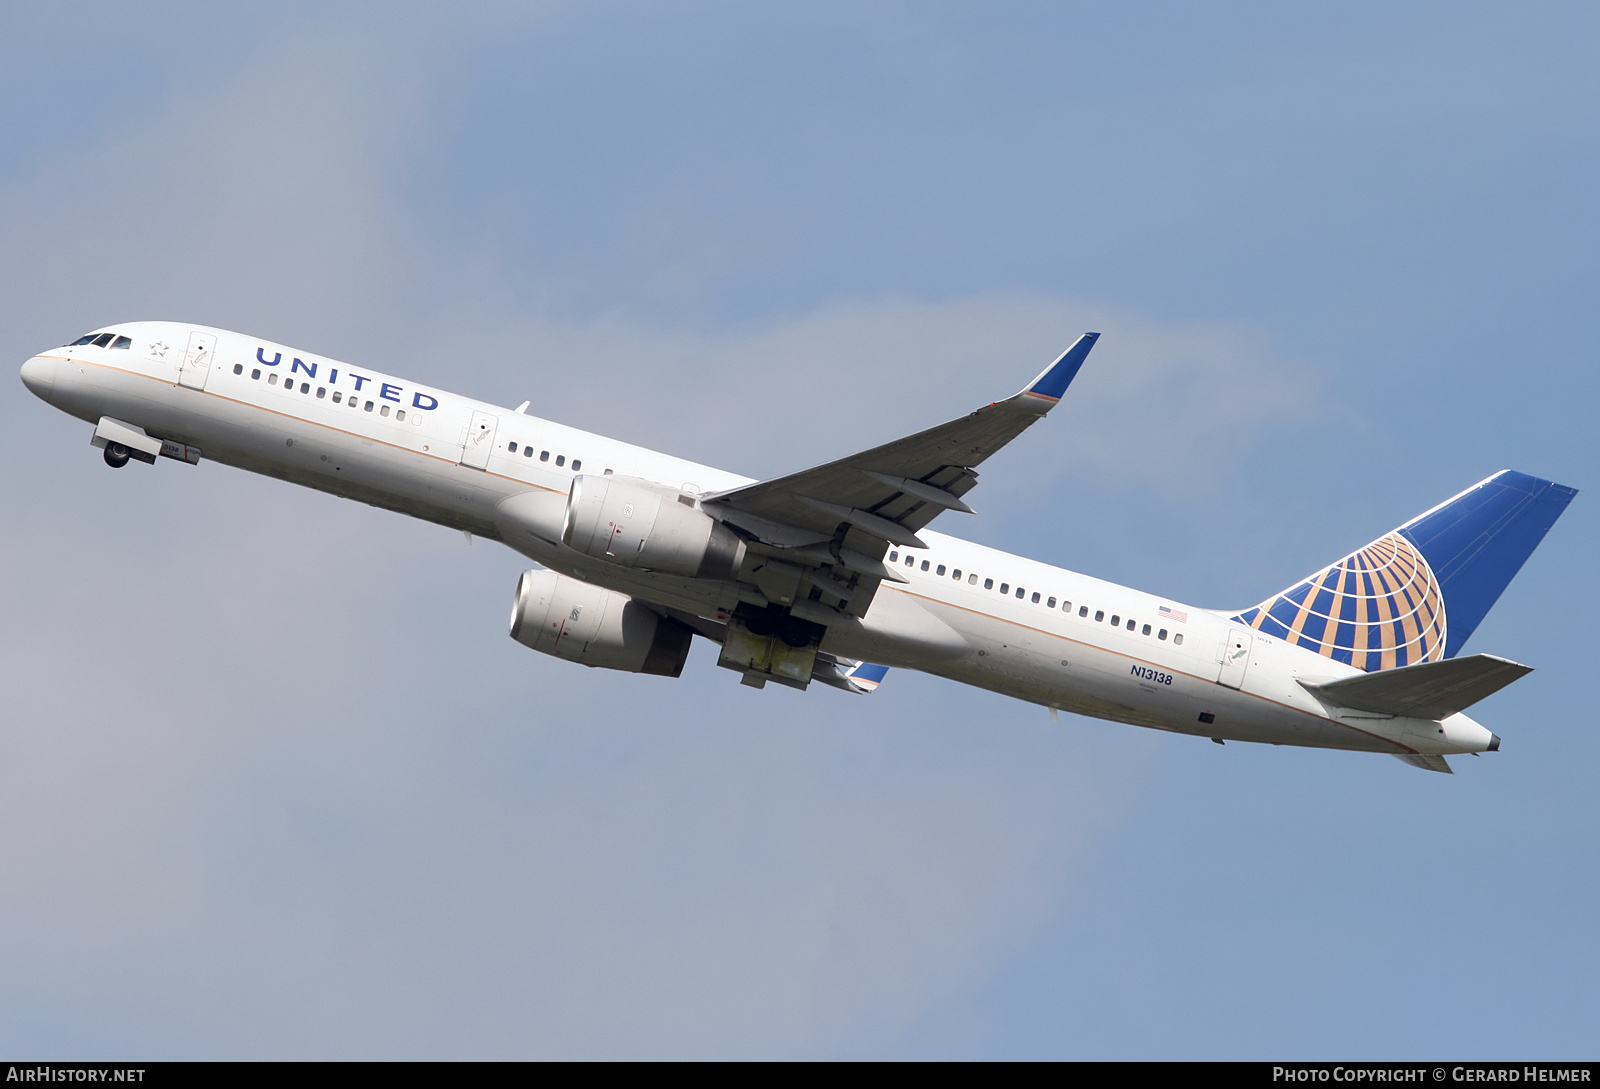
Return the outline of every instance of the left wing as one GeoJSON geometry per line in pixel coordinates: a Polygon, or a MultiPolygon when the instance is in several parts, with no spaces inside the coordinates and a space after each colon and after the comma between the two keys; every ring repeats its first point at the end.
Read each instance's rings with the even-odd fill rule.
{"type": "Polygon", "coordinates": [[[1042,417],[1060,400],[1099,337],[1093,332],[1084,334],[1020,392],[960,418],[870,450],[794,474],[705,496],[702,509],[744,533],[748,544],[786,569],[766,581],[780,591],[767,597],[790,605],[793,593],[785,593],[791,574],[828,568],[813,585],[852,614],[863,615],[879,580],[906,581],[881,562],[888,545],[926,547],[916,533],[946,509],[972,513],[962,498],[977,483],[976,467],[1042,417]]]}

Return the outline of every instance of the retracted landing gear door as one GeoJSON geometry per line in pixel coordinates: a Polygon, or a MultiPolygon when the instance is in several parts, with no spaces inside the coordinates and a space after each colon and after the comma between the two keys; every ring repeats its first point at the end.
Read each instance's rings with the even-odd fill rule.
{"type": "Polygon", "coordinates": [[[468,427],[460,463],[465,466],[486,470],[494,444],[498,420],[496,416],[481,412],[474,412],[468,427]]]}
{"type": "Polygon", "coordinates": [[[180,384],[186,387],[197,389],[204,389],[215,351],[216,339],[214,335],[197,331],[191,333],[183,356],[180,362],[180,384]]]}

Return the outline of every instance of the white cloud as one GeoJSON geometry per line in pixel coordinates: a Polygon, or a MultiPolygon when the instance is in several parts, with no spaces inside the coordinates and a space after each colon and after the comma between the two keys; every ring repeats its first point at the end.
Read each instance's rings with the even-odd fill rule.
{"type": "MultiPolygon", "coordinates": [[[[301,1055],[823,1054],[882,1042],[958,989],[975,985],[1071,895],[1073,864],[1135,784],[1092,786],[1109,775],[1040,710],[905,675],[870,700],[743,690],[700,653],[677,684],[580,670],[512,646],[500,627],[518,560],[499,549],[215,467],[103,470],[73,429],[20,393],[3,409],[13,444],[0,479],[15,516],[0,533],[5,569],[0,667],[10,709],[0,733],[0,991],[47,996],[44,1026],[0,1028],[16,1053],[48,1038],[81,1055],[130,1038],[157,1054],[301,1055]]],[[[198,106],[191,97],[3,193],[1,273],[15,359],[81,326],[138,316],[193,317],[376,363],[482,395],[752,473],[776,473],[894,437],[1012,392],[1086,327],[1106,334],[1069,401],[984,481],[997,500],[1069,471],[1173,490],[1205,487],[1305,394],[1248,330],[1165,323],[1068,299],[1002,294],[958,300],[850,299],[743,330],[662,328],[621,315],[581,324],[523,310],[480,254],[430,248],[393,180],[403,114],[428,109],[429,69],[382,62],[417,49],[409,38],[348,54],[339,35],[261,50],[198,106]],[[1174,437],[1205,426],[1206,457],[1174,437]]]]}
{"type": "Polygon", "coordinates": [[[1034,488],[1064,474],[1159,488],[1168,499],[1233,475],[1239,458],[1308,403],[1312,381],[1274,356],[1257,333],[1215,324],[1172,325],[1098,305],[1035,295],[993,295],[945,301],[898,299],[844,300],[754,329],[703,331],[657,328],[615,317],[580,326],[503,309],[441,310],[422,356],[448,359],[455,387],[509,403],[532,397],[533,411],[755,475],[773,475],[846,454],[949,419],[1017,391],[1084,330],[1101,331],[1102,338],[1062,406],[996,461],[983,485],[1009,477],[1011,489],[1034,488]],[[450,359],[463,328],[493,350],[450,359]]]}

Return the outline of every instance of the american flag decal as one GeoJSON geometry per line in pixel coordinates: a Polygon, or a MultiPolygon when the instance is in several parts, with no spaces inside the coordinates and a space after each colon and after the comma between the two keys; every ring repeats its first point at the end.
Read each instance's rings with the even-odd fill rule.
{"type": "Polygon", "coordinates": [[[1188,615],[1186,611],[1173,609],[1166,606],[1160,606],[1158,610],[1160,616],[1165,619],[1180,623],[1186,623],[1188,619],[1188,615]]]}

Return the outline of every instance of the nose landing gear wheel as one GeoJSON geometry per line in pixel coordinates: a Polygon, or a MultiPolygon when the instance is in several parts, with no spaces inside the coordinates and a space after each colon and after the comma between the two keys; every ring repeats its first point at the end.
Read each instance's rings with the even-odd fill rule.
{"type": "Polygon", "coordinates": [[[106,464],[113,468],[122,468],[130,459],[130,452],[127,447],[120,443],[112,442],[107,442],[104,448],[103,456],[106,464]]]}

